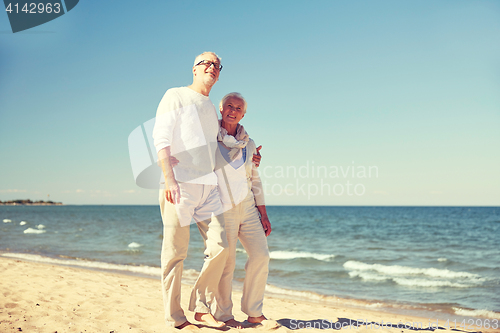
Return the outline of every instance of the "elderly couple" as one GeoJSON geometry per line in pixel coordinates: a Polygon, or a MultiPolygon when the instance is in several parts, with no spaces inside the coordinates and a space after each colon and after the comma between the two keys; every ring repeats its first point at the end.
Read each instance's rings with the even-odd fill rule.
{"type": "Polygon", "coordinates": [[[205,242],[204,264],[192,290],[188,309],[195,312],[194,320],[213,327],[229,326],[241,328],[243,324],[235,320],[232,311],[231,291],[238,238],[248,254],[241,306],[250,323],[260,323],[266,319],[262,312],[264,293],[268,272],[269,254],[266,237],[271,233],[271,227],[265,207],[262,186],[256,167],[261,160],[255,145],[239,122],[245,115],[247,103],[239,93],[230,93],[221,100],[219,108],[222,117],[219,121],[215,108],[208,96],[213,86],[218,80],[222,67],[220,58],[213,52],[205,52],[196,57],[193,68],[193,83],[187,87],[173,88],[167,91],[159,104],[153,134],[154,142],[164,177],[165,189],[161,189],[159,198],[164,230],[161,259],[163,300],[167,325],[180,329],[199,330],[197,326],[188,321],[180,305],[183,263],[188,251],[190,223],[194,219],[205,242]]]}

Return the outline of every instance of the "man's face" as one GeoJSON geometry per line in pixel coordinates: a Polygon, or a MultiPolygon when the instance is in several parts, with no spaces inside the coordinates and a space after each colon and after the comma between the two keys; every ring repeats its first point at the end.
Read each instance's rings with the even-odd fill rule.
{"type": "Polygon", "coordinates": [[[245,111],[245,105],[244,101],[237,97],[229,97],[222,106],[220,110],[222,116],[222,120],[227,124],[235,125],[239,123],[240,120],[244,117],[245,111]]]}
{"type": "Polygon", "coordinates": [[[199,80],[208,86],[213,86],[218,80],[220,72],[219,67],[220,67],[220,63],[218,59],[215,55],[210,53],[203,54],[203,60],[206,62],[199,65],[194,66],[193,71],[195,76],[197,80],[199,80]],[[215,65],[211,64],[214,63],[215,65]]]}

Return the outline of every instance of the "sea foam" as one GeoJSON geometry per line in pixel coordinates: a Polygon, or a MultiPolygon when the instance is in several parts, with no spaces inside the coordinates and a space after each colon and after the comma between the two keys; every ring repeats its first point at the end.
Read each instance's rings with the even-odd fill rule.
{"type": "Polygon", "coordinates": [[[4,224],[5,223],[9,223],[13,221],[9,219],[8,219],[3,219],[4,224]]]}
{"type": "Polygon", "coordinates": [[[431,277],[448,278],[480,278],[480,276],[476,274],[465,272],[459,272],[451,271],[446,269],[426,268],[418,268],[403,266],[395,265],[367,264],[362,262],[354,261],[347,261],[344,265],[345,268],[349,270],[368,271],[375,271],[382,274],[387,275],[393,276],[402,275],[426,275],[431,277]]]}
{"type": "MultiPolygon", "coordinates": [[[[152,277],[161,277],[161,267],[127,265],[121,264],[115,264],[95,261],[79,260],[58,259],[40,256],[40,255],[17,253],[4,253],[0,255],[5,257],[16,258],[29,261],[76,267],[115,271],[128,272],[151,276],[152,277]]],[[[200,272],[193,269],[184,269],[182,277],[183,282],[193,285],[198,277],[200,272]]]]}
{"type": "Polygon", "coordinates": [[[461,308],[453,307],[452,309],[454,310],[455,314],[466,317],[481,317],[493,319],[500,319],[500,313],[495,312],[483,309],[479,310],[469,310],[461,308]]]}
{"type": "Polygon", "coordinates": [[[445,269],[427,268],[418,268],[394,265],[368,264],[356,261],[347,261],[343,266],[349,271],[349,277],[358,277],[367,281],[392,281],[399,285],[413,287],[442,287],[465,288],[473,287],[481,284],[486,280],[478,275],[466,272],[456,272],[445,269]]]}
{"type": "Polygon", "coordinates": [[[87,268],[93,268],[107,270],[125,271],[128,272],[138,273],[155,276],[160,276],[162,270],[158,267],[144,266],[135,266],[109,263],[93,261],[79,260],[56,259],[42,256],[38,255],[17,253],[3,253],[2,256],[21,259],[38,262],[48,263],[60,265],[64,265],[80,267],[87,268]]]}
{"type": "Polygon", "coordinates": [[[134,242],[133,242],[129,244],[128,247],[134,249],[138,248],[144,245],[134,242]]]}
{"type": "Polygon", "coordinates": [[[358,277],[364,280],[379,281],[385,281],[389,279],[389,277],[384,276],[374,273],[362,271],[352,271],[348,273],[350,277],[358,277]]]}
{"type": "Polygon", "coordinates": [[[389,305],[383,303],[377,302],[373,303],[362,300],[350,299],[344,298],[340,298],[336,296],[331,295],[324,295],[309,291],[303,291],[287,289],[275,286],[270,284],[266,284],[265,290],[270,293],[293,299],[303,299],[309,301],[325,303],[336,304],[340,302],[344,305],[348,305],[360,307],[375,308],[384,307],[389,305]]]}
{"type": "Polygon", "coordinates": [[[334,258],[336,256],[334,255],[322,254],[306,252],[281,251],[274,251],[270,252],[270,259],[281,260],[288,260],[300,258],[311,258],[322,261],[328,261],[334,258]]]}
{"type": "Polygon", "coordinates": [[[303,291],[301,291],[286,289],[271,285],[267,284],[266,285],[265,290],[271,293],[289,296],[305,299],[319,301],[323,301],[329,298],[333,300],[334,298],[335,297],[322,295],[313,292],[303,291]]]}
{"type": "Polygon", "coordinates": [[[393,281],[400,285],[414,287],[443,287],[464,288],[473,287],[473,284],[467,284],[443,280],[418,279],[397,278],[393,278],[393,281]]]}
{"type": "Polygon", "coordinates": [[[23,233],[28,234],[41,234],[46,232],[46,230],[42,230],[38,229],[29,228],[23,231],[25,232],[23,233]]]}
{"type": "MultiPolygon", "coordinates": [[[[130,272],[144,275],[148,275],[152,277],[161,277],[161,267],[143,266],[139,266],[116,264],[98,261],[90,261],[79,259],[72,260],[64,259],[57,259],[41,256],[37,254],[19,253],[3,253],[2,256],[11,258],[15,258],[37,262],[48,263],[57,265],[72,266],[82,268],[89,268],[113,271],[130,272]]],[[[194,269],[184,269],[182,273],[182,282],[193,286],[200,273],[194,269]]]]}

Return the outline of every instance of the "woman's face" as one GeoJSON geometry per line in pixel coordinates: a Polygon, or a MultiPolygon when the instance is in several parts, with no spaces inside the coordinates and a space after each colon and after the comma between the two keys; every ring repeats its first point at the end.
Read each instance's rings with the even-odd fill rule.
{"type": "Polygon", "coordinates": [[[245,111],[245,106],[244,101],[237,97],[229,97],[222,106],[220,111],[222,116],[222,121],[227,124],[235,125],[239,123],[240,120],[244,117],[245,111]]]}

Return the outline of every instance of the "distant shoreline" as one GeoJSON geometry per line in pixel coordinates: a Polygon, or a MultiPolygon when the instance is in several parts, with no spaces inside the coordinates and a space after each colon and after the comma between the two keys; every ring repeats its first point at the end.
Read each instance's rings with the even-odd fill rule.
{"type": "Polygon", "coordinates": [[[27,200],[16,200],[6,201],[4,202],[0,201],[0,206],[46,206],[63,205],[63,203],[61,202],[45,201],[32,201],[29,199],[25,199],[27,200]]]}

